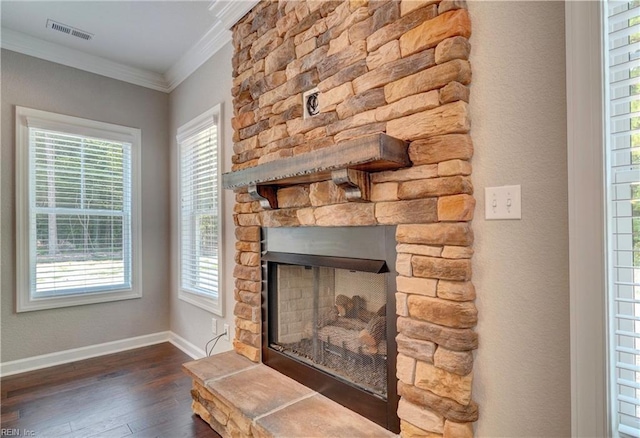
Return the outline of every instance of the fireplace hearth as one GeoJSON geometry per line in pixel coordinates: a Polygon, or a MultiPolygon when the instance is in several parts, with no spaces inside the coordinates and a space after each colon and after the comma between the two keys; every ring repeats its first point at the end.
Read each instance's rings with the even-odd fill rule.
{"type": "Polygon", "coordinates": [[[265,228],[263,263],[264,272],[263,301],[262,362],[267,365],[334,400],[390,430],[398,432],[395,360],[396,353],[395,300],[395,227],[380,226],[375,227],[321,228],[265,228]]]}

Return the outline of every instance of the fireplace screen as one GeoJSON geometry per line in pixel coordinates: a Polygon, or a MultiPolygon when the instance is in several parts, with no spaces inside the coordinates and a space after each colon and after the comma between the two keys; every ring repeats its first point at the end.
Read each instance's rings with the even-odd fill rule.
{"type": "Polygon", "coordinates": [[[387,287],[386,274],[322,266],[297,265],[276,263],[271,286],[274,290],[270,294],[272,320],[269,339],[270,347],[294,359],[305,363],[359,388],[383,398],[387,398],[387,344],[386,309],[387,287]]]}

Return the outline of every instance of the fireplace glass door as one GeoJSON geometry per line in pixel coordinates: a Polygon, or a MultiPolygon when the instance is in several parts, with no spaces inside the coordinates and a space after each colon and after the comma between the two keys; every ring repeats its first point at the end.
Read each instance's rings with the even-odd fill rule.
{"type": "Polygon", "coordinates": [[[386,308],[387,288],[386,273],[367,272],[323,266],[275,263],[275,280],[271,285],[274,289],[270,295],[272,304],[271,313],[273,317],[270,326],[270,347],[298,361],[305,363],[349,384],[386,399],[387,395],[387,347],[386,308]]]}

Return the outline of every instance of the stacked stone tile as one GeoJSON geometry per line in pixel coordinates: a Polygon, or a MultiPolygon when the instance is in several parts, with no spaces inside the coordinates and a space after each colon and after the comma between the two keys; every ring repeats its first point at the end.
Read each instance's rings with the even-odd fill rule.
{"type": "Polygon", "coordinates": [[[478,409],[471,396],[473,350],[477,348],[475,293],[471,280],[473,197],[470,160],[473,154],[468,109],[470,75],[469,53],[470,19],[464,0],[424,0],[262,1],[233,28],[234,142],[233,171],[335,145],[360,136],[383,132],[408,142],[412,167],[371,174],[371,202],[347,202],[343,191],[330,181],[280,188],[277,193],[279,210],[263,210],[245,191],[237,190],[234,219],[236,227],[235,308],[235,350],[253,361],[260,361],[260,227],[397,225],[397,288],[399,408],[403,436],[473,436],[472,423],[478,419],[478,409]],[[321,93],[320,115],[303,120],[302,92],[317,87],[321,93]]]}

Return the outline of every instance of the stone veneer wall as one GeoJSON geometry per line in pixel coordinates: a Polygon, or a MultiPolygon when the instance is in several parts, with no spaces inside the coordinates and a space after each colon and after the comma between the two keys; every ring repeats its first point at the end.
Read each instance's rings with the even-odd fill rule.
{"type": "Polygon", "coordinates": [[[473,234],[470,226],[475,206],[470,176],[472,151],[468,107],[470,75],[469,53],[470,19],[463,0],[423,0],[262,1],[233,28],[234,142],[233,171],[331,146],[359,136],[380,132],[409,141],[412,167],[372,174],[371,202],[347,203],[343,192],[331,181],[281,188],[277,194],[279,209],[264,211],[245,191],[237,190],[234,219],[236,226],[235,351],[254,361],[260,361],[260,227],[297,226],[361,226],[397,223],[397,282],[399,410],[403,436],[473,436],[472,423],[478,419],[478,408],[471,398],[473,350],[477,348],[475,290],[470,280],[473,234]],[[301,93],[317,86],[321,92],[321,114],[303,121],[301,93]]]}

